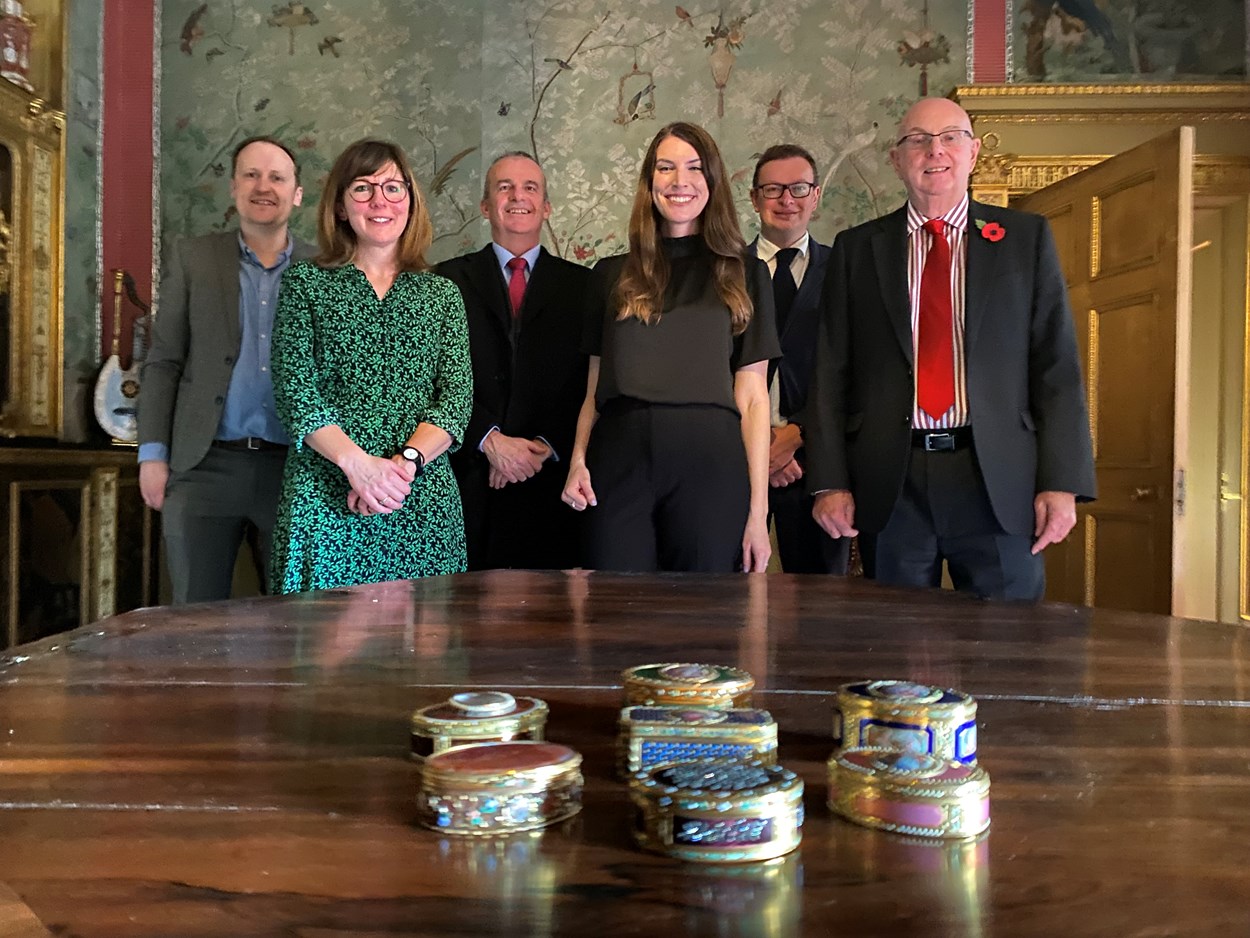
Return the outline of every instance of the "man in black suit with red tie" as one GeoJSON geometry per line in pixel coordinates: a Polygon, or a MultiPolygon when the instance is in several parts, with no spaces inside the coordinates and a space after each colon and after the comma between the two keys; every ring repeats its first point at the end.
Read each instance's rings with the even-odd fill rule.
{"type": "Polygon", "coordinates": [[[514,151],[498,157],[487,170],[481,209],[491,228],[492,243],[481,250],[446,261],[437,270],[461,288],[468,319],[475,402],[462,448],[450,457],[462,498],[470,570],[497,568],[562,569],[580,565],[580,516],[561,501],[565,471],[561,461],[569,457],[587,378],[587,358],[580,351],[583,298],[590,270],[549,254],[540,244],[541,228],[551,212],[543,171],[530,155],[514,151]]]}
{"type": "Polygon", "coordinates": [[[835,240],[826,274],[821,330],[807,412],[808,484],[816,520],[833,537],[859,536],[866,575],[894,585],[939,586],[944,561],[956,588],[991,598],[1040,600],[1045,584],[1041,550],[1065,537],[1076,523],[1075,501],[1094,497],[1095,481],[1085,393],[1065,283],[1050,230],[1043,217],[972,202],[967,184],[980,147],[966,112],[951,100],[932,98],[915,103],[901,122],[890,158],[907,191],[907,205],[888,215],[842,232],[835,240]]]}
{"type": "Polygon", "coordinates": [[[830,250],[809,235],[808,225],[821,194],[814,157],[805,148],[792,144],[777,144],[766,149],[755,166],[750,198],[760,220],[761,231],[751,248],[768,267],[773,283],[777,328],[783,356],[769,365],[771,416],[769,479],[769,503],[782,569],[788,573],[847,573],[849,538],[831,539],[812,518],[811,503],[803,478],[806,461],[800,412],[805,404],[813,366],[822,286],[830,250]]]}

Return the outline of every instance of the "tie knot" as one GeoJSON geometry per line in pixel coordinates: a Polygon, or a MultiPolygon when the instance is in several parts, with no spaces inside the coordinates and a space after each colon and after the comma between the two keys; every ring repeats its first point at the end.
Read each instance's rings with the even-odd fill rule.
{"type": "Polygon", "coordinates": [[[930,219],[924,223],[923,228],[935,236],[945,236],[945,231],[947,224],[943,219],[930,219]]]}
{"type": "Polygon", "coordinates": [[[506,266],[512,271],[524,270],[527,265],[527,262],[525,258],[521,256],[514,256],[508,260],[506,266]]]}
{"type": "Polygon", "coordinates": [[[792,264],[795,258],[799,253],[798,249],[794,247],[780,249],[775,255],[778,266],[788,266],[792,264]]]}

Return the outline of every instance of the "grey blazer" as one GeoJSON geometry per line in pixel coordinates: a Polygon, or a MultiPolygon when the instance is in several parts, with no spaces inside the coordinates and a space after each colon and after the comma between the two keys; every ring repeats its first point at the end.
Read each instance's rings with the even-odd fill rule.
{"type": "MultiPolygon", "coordinates": [[[[1072,492],[1082,501],[1095,497],[1095,480],[1085,392],[1065,283],[1049,226],[1043,217],[975,202],[970,203],[965,303],[965,359],[971,424],[976,456],[997,520],[1008,534],[1032,534],[1034,523],[1033,496],[1044,490],[1072,492]],[[1006,234],[995,243],[982,236],[976,222],[999,222],[1006,234]]],[[[906,269],[906,206],[895,212],[838,234],[827,269],[813,383],[808,400],[806,431],[808,490],[850,489],[856,499],[856,527],[873,533],[883,528],[900,493],[909,457],[914,386],[911,318],[906,269]]]]}
{"type": "MultiPolygon", "coordinates": [[[[197,465],[205,456],[218,428],[235,361],[240,347],[238,230],[233,230],[182,240],[173,245],[164,264],[151,346],[143,366],[138,413],[138,443],[160,442],[169,446],[171,471],[185,471],[197,465]]],[[[314,248],[296,239],[293,246],[292,261],[312,256],[314,248]]]]}

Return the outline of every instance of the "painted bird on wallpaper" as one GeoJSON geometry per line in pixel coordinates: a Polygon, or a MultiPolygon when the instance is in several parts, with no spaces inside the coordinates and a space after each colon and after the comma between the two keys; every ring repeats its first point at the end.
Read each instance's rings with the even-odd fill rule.
{"type": "Polygon", "coordinates": [[[339,36],[326,36],[318,44],[317,48],[320,55],[324,55],[326,51],[330,51],[335,58],[342,57],[337,49],[337,45],[343,41],[339,36]]]}
{"type": "Polygon", "coordinates": [[[184,23],[181,31],[180,42],[180,51],[189,56],[193,54],[193,47],[205,34],[204,30],[198,23],[208,7],[208,3],[204,3],[192,12],[184,23]]]}
{"type": "Polygon", "coordinates": [[[654,82],[650,82],[630,99],[626,107],[626,116],[628,120],[635,120],[641,118],[644,114],[654,110],[654,93],[656,86],[654,82]],[[643,98],[651,96],[645,103],[643,98]]]}
{"type": "Polygon", "coordinates": [[[676,16],[690,28],[694,28],[692,17],[690,13],[680,5],[676,5],[675,10],[676,16]]]}
{"type": "Polygon", "coordinates": [[[781,97],[785,86],[781,86],[767,106],[767,116],[770,117],[774,116],[781,111],[781,97]]]}
{"type": "Polygon", "coordinates": [[[875,142],[879,125],[874,120],[870,127],[856,135],[844,146],[831,162],[821,184],[822,189],[828,189],[830,182],[842,162],[855,153],[870,146],[875,142]]]}
{"type": "Polygon", "coordinates": [[[205,57],[206,61],[210,62],[217,57],[225,54],[224,50],[218,47],[214,47],[205,52],[205,57]]]}

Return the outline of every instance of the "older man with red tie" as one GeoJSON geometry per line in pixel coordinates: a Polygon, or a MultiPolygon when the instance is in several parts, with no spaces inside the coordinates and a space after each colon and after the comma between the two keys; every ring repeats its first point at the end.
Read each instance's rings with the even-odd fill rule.
{"type": "Polygon", "coordinates": [[[1087,407],[1066,287],[1049,227],[1042,217],[971,201],[967,184],[980,147],[965,111],[951,100],[932,98],[917,102],[902,119],[890,159],[907,192],[907,204],[889,215],[844,231],[836,238],[827,270],[815,371],[807,413],[808,488],[814,495],[813,516],[832,538],[859,535],[865,575],[893,585],[939,586],[944,564],[956,588],[991,598],[1039,601],[1046,587],[1041,551],[1068,535],[1076,520],[1075,502],[1094,497],[1095,486],[1087,407]]]}

